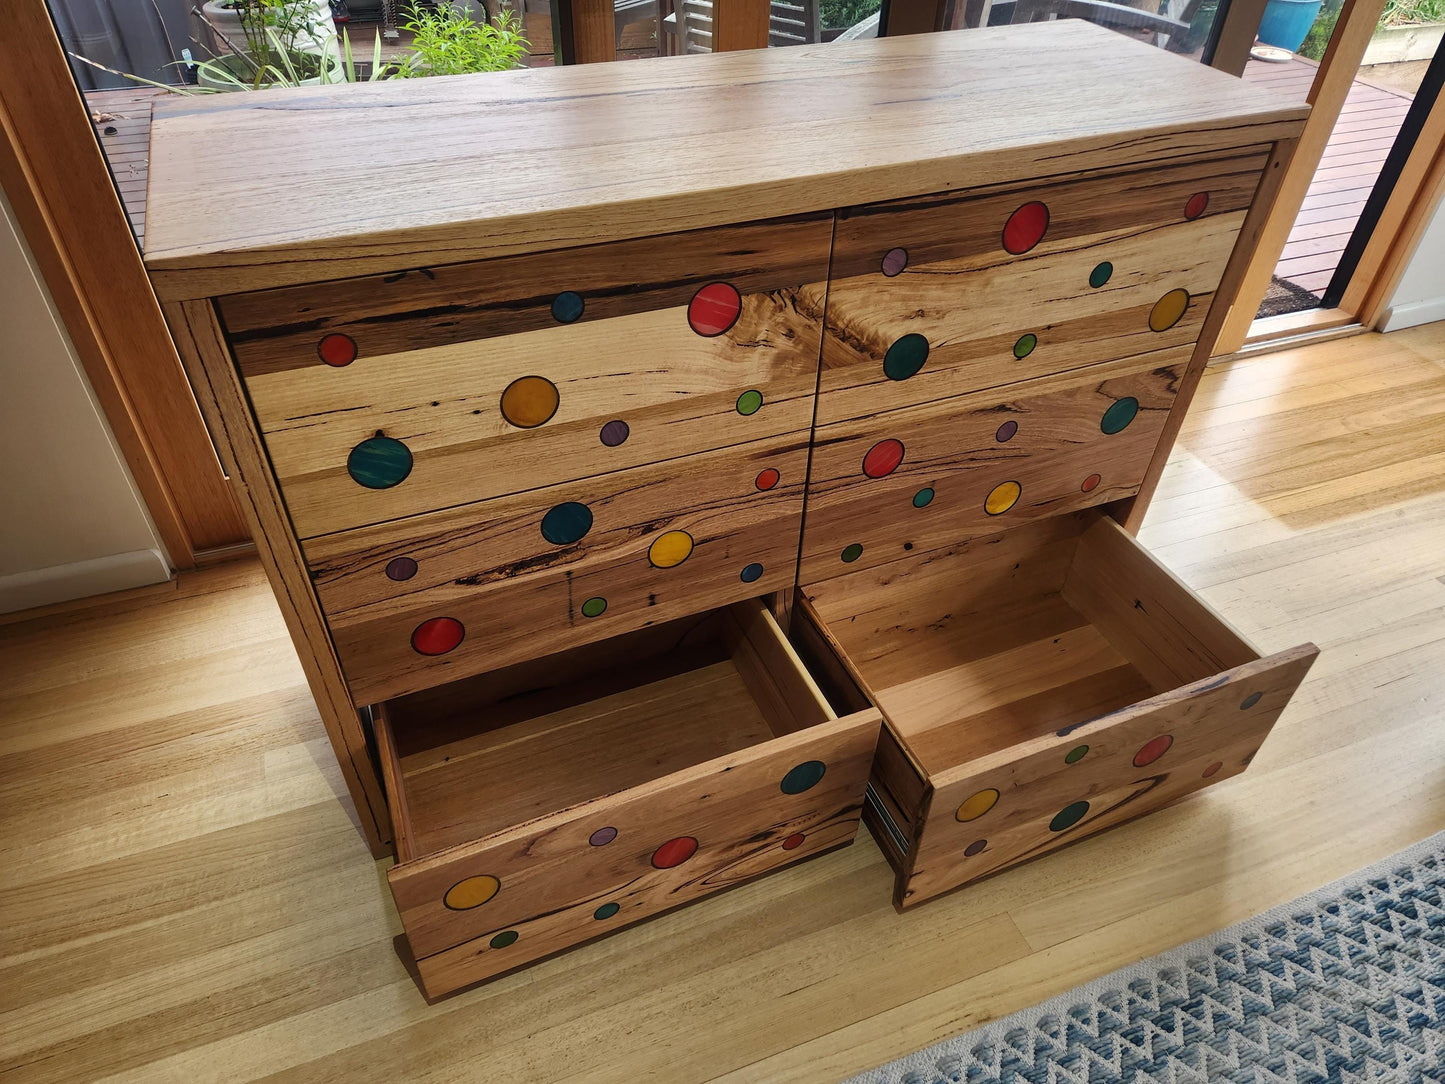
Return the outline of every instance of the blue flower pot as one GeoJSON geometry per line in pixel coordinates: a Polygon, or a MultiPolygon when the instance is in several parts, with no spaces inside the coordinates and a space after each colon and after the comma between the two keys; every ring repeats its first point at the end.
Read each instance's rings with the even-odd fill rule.
{"type": "Polygon", "coordinates": [[[1268,0],[1258,31],[1259,41],[1297,53],[1320,12],[1323,0],[1268,0]]]}

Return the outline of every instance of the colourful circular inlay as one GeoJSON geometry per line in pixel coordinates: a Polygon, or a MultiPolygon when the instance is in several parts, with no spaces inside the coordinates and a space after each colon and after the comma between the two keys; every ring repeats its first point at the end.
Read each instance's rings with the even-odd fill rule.
{"type": "Polygon", "coordinates": [[[884,477],[896,470],[903,460],[905,450],[902,442],[893,438],[887,438],[873,445],[865,455],[862,461],[862,470],[867,477],[876,479],[884,477]]]}
{"type": "Polygon", "coordinates": [[[964,850],[965,857],[972,857],[984,851],[987,846],[987,839],[978,839],[969,844],[964,850]]]}
{"type": "Polygon", "coordinates": [[[325,364],[335,367],[342,367],[350,364],[358,355],[357,345],[350,336],[340,333],[326,334],[319,342],[317,349],[318,356],[325,364]]]}
{"type": "Polygon", "coordinates": [[[543,516],[540,527],[544,539],[554,545],[568,545],[580,541],[590,530],[593,524],[593,515],[587,506],[578,502],[566,502],[552,507],[543,516]]]}
{"type": "Polygon", "coordinates": [[[909,257],[906,249],[899,247],[893,247],[883,257],[881,263],[881,272],[887,277],[893,277],[901,273],[907,266],[909,257]]]}
{"type": "Polygon", "coordinates": [[[1221,770],[1223,766],[1223,761],[1215,761],[1205,768],[1202,774],[1202,778],[1211,778],[1221,770]]]}
{"type": "Polygon", "coordinates": [[[773,468],[767,468],[758,474],[755,480],[755,487],[760,491],[767,491],[772,489],[780,482],[780,472],[773,468]]]}
{"type": "Polygon", "coordinates": [[[1139,749],[1133,759],[1134,766],[1140,768],[1148,766],[1158,760],[1170,749],[1174,740],[1171,735],[1160,735],[1152,739],[1139,749]]]}
{"type": "Polygon", "coordinates": [[[747,565],[740,571],[740,578],[743,583],[752,583],[760,579],[764,571],[764,566],[759,563],[755,562],[747,565]]]}
{"type": "Polygon", "coordinates": [[[1014,345],[1013,352],[1016,359],[1023,359],[1030,355],[1037,346],[1037,336],[1033,333],[1026,333],[1019,338],[1014,345]]]}
{"type": "Polygon", "coordinates": [[[1090,747],[1086,744],[1082,744],[1072,749],[1064,758],[1066,763],[1072,765],[1083,759],[1087,754],[1090,747]]]}
{"type": "Polygon", "coordinates": [[[1114,269],[1112,263],[1108,261],[1103,261],[1096,265],[1091,271],[1088,278],[1088,282],[1091,288],[1098,289],[1105,285],[1111,279],[1114,269]]]}
{"type": "Polygon", "coordinates": [[[411,472],[413,464],[412,454],[405,444],[398,440],[378,434],[366,439],[356,445],[347,456],[347,470],[352,479],[364,487],[377,490],[391,488],[405,480],[411,472]]]}
{"type": "Polygon", "coordinates": [[[582,615],[588,618],[594,618],[600,616],[606,611],[608,603],[605,597],[599,596],[593,596],[584,601],[581,607],[582,615]]]}
{"type": "Polygon", "coordinates": [[[594,847],[604,846],[609,844],[617,838],[618,830],[612,826],[607,826],[596,830],[589,836],[589,844],[594,847]]]}
{"type": "Polygon", "coordinates": [[[896,340],[886,351],[883,366],[884,375],[889,379],[897,381],[906,380],[921,370],[927,359],[930,348],[927,338],[919,333],[909,333],[896,340]]]}
{"type": "Polygon", "coordinates": [[[1050,830],[1056,832],[1064,831],[1079,822],[1087,813],[1090,807],[1089,802],[1080,800],[1067,806],[1056,814],[1049,824],[1050,830]]]}
{"type": "Polygon", "coordinates": [[[1246,710],[1257,704],[1262,697],[1262,692],[1257,691],[1250,694],[1240,703],[1240,710],[1246,710]]]}
{"type": "Polygon", "coordinates": [[[630,426],[623,420],[612,420],[605,424],[600,431],[599,436],[601,443],[608,447],[617,447],[624,443],[630,435],[630,426]]]}
{"type": "Polygon", "coordinates": [[[1009,441],[1017,434],[1019,427],[1017,422],[1013,420],[1008,420],[1001,424],[996,431],[995,437],[996,441],[1001,443],[1009,441]]]}
{"type": "Polygon", "coordinates": [[[929,487],[924,487],[916,492],[912,499],[912,503],[915,508],[923,508],[929,505],[933,500],[935,496],[935,492],[933,488],[929,487]]]}
{"type": "Polygon", "coordinates": [[[959,806],[955,814],[956,820],[960,822],[970,822],[982,816],[991,810],[999,800],[1000,792],[992,787],[974,793],[959,806]]]}
{"type": "Polygon", "coordinates": [[[1173,327],[1184,316],[1192,296],[1183,288],[1172,290],[1163,295],[1154,305],[1149,316],[1149,328],[1155,332],[1163,332],[1173,327]]]}
{"type": "Polygon", "coordinates": [[[698,842],[694,837],[682,836],[670,840],[656,849],[651,858],[651,863],[655,868],[664,869],[676,867],[691,858],[698,848],[698,842]]]}
{"type": "Polygon", "coordinates": [[[507,930],[499,933],[492,937],[489,943],[491,948],[498,949],[508,947],[517,941],[519,936],[515,930],[507,930]]]}
{"type": "Polygon", "coordinates": [[[796,765],[786,773],[779,784],[782,792],[791,795],[802,793],[810,789],[823,779],[827,767],[822,761],[811,760],[796,765]]]}
{"type": "Polygon", "coordinates": [[[564,291],[556,296],[551,305],[551,315],[560,323],[573,323],[583,315],[585,304],[582,296],[573,291],[564,291]]]}
{"type": "Polygon", "coordinates": [[[1011,480],[1000,484],[993,489],[986,498],[984,506],[987,515],[1000,515],[1011,509],[1017,502],[1021,495],[1021,484],[1011,480]]]}
{"type": "Polygon", "coordinates": [[[1041,241],[1049,224],[1050,215],[1046,205],[1038,201],[1032,201],[1017,208],[1009,217],[1002,232],[1002,245],[1010,255],[1019,255],[1027,252],[1041,241]]]}
{"type": "Polygon", "coordinates": [[[802,845],[806,838],[803,833],[794,833],[785,839],[782,843],[782,848],[786,850],[792,850],[802,845]]]}
{"type": "Polygon", "coordinates": [[[525,429],[535,428],[550,420],[556,413],[560,400],[557,388],[551,381],[541,376],[530,375],[518,378],[510,383],[503,392],[500,401],[500,411],[504,419],[513,426],[525,429]]]}
{"type": "Polygon", "coordinates": [[[598,907],[594,912],[594,919],[599,920],[604,920],[609,919],[617,914],[620,909],[620,905],[615,902],[608,902],[598,907]]]}
{"type": "Polygon", "coordinates": [[[1198,218],[1207,208],[1209,201],[1209,194],[1205,192],[1199,192],[1192,195],[1185,204],[1184,214],[1187,219],[1192,220],[1198,218]]]}
{"type": "Polygon", "coordinates": [[[684,531],[675,530],[666,532],[656,538],[649,548],[649,561],[656,568],[663,569],[675,567],[685,561],[693,551],[694,541],[691,535],[684,531]]]}
{"type": "Polygon", "coordinates": [[[755,389],[750,389],[739,396],[736,403],[736,410],[740,415],[749,416],[757,412],[763,404],[764,400],[761,392],[755,389]]]}
{"type": "Polygon", "coordinates": [[[1101,476],[1096,473],[1086,477],[1081,484],[1081,491],[1085,493],[1091,492],[1101,483],[1101,476]]]}
{"type": "Polygon", "coordinates": [[[461,622],[451,617],[438,617],[425,620],[415,628],[411,637],[411,646],[417,653],[428,656],[438,656],[454,650],[464,639],[465,629],[461,622]]]}
{"type": "Polygon", "coordinates": [[[687,314],[689,324],[696,333],[705,337],[715,337],[723,334],[732,328],[740,318],[742,305],[741,295],[735,287],[725,282],[714,282],[703,286],[695,294],[689,304],[687,314]]]}
{"type": "Polygon", "coordinates": [[[1117,434],[1130,425],[1137,415],[1139,407],[1139,402],[1135,397],[1127,396],[1114,402],[1105,412],[1101,419],[1100,427],[1102,432],[1107,435],[1117,434]]]}
{"type": "Polygon", "coordinates": [[[444,896],[444,905],[450,910],[467,910],[484,904],[497,895],[501,886],[498,878],[491,875],[479,875],[466,878],[453,885],[444,896]]]}
{"type": "Polygon", "coordinates": [[[847,563],[852,563],[861,557],[863,550],[863,545],[856,543],[852,543],[845,547],[840,554],[841,560],[847,563]]]}
{"type": "Polygon", "coordinates": [[[411,579],[418,573],[418,563],[410,557],[397,557],[388,563],[385,569],[385,573],[390,580],[397,581],[403,581],[411,579]]]}

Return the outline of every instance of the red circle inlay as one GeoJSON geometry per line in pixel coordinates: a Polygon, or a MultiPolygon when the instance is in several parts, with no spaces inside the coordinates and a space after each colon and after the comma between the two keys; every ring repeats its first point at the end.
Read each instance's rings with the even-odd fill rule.
{"type": "Polygon", "coordinates": [[[892,473],[903,461],[905,448],[902,442],[891,437],[876,443],[863,457],[862,468],[865,475],[870,478],[882,478],[892,473]]]}
{"type": "Polygon", "coordinates": [[[652,856],[651,863],[655,868],[664,869],[676,867],[689,859],[698,849],[698,841],[692,837],[684,836],[672,839],[658,847],[652,856]]]}
{"type": "Polygon", "coordinates": [[[1223,766],[1223,761],[1216,761],[1209,765],[1202,773],[1203,778],[1210,778],[1216,774],[1223,766]]]}
{"type": "Polygon", "coordinates": [[[1209,201],[1209,196],[1207,192],[1199,192],[1192,195],[1187,201],[1184,212],[1186,219],[1192,220],[1202,215],[1207,208],[1209,201]]]}
{"type": "Polygon", "coordinates": [[[775,487],[780,481],[780,472],[772,468],[767,468],[758,474],[754,484],[759,491],[768,491],[775,487]]]}
{"type": "Polygon", "coordinates": [[[1174,740],[1171,735],[1161,735],[1152,739],[1139,749],[1133,759],[1134,766],[1142,768],[1156,761],[1168,751],[1174,740]]]}
{"type": "Polygon", "coordinates": [[[804,842],[806,837],[803,833],[794,833],[785,839],[782,844],[782,848],[786,850],[796,849],[804,842]]]}
{"type": "Polygon", "coordinates": [[[687,313],[689,325],[697,334],[707,337],[716,337],[728,331],[739,319],[741,312],[741,297],[737,289],[728,282],[714,282],[701,287],[696,293],[689,304],[687,313]]]}
{"type": "Polygon", "coordinates": [[[464,640],[465,630],[463,624],[453,617],[438,617],[424,621],[415,628],[411,637],[411,647],[420,654],[431,656],[442,655],[456,648],[464,640]]]}
{"type": "Polygon", "coordinates": [[[354,361],[358,353],[356,343],[350,336],[339,333],[331,333],[323,337],[318,344],[318,354],[322,361],[333,367],[343,367],[354,361]]]}
{"type": "Polygon", "coordinates": [[[1084,479],[1081,485],[1081,492],[1088,493],[1095,489],[1101,483],[1101,476],[1096,473],[1090,475],[1084,479]]]}
{"type": "Polygon", "coordinates": [[[1020,255],[1030,250],[1042,240],[1049,224],[1049,210],[1043,202],[1032,201],[1022,205],[1011,214],[1004,227],[1002,237],[1002,245],[1010,255],[1020,255]]]}

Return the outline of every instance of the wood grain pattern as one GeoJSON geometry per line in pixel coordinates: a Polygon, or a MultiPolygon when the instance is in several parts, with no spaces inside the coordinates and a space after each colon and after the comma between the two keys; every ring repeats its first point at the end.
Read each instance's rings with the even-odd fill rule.
{"type": "Polygon", "coordinates": [[[1257,146],[1219,158],[1167,167],[1099,174],[840,211],[829,283],[818,418],[820,424],[1191,342],[1196,338],[1267,158],[1257,146]],[[1047,206],[1047,228],[1039,242],[1022,255],[1009,255],[1002,242],[1006,224],[1017,209],[1035,201],[1047,206]],[[888,371],[889,348],[914,334],[928,340],[927,360],[911,377],[888,371]],[[1151,312],[1164,295],[1179,288],[1191,296],[1181,319],[1161,331],[1151,327],[1151,312]],[[1202,194],[1208,199],[1202,213],[1186,217],[1190,199],[1202,194]],[[1103,281],[1092,277],[1107,264],[1103,281]],[[1019,344],[1032,335],[1027,351],[1019,344]]]}
{"type": "Polygon", "coordinates": [[[807,432],[601,476],[304,542],[306,558],[353,696],[367,703],[790,586],[795,578],[808,452],[807,432]],[[411,634],[423,621],[445,615],[465,625],[464,642],[446,654],[428,657],[412,650],[411,634]],[[579,503],[590,513],[590,529],[577,543],[551,544],[543,534],[544,520],[553,509],[579,503]],[[671,532],[686,532],[692,548],[679,565],[652,561],[652,547],[671,532]],[[393,581],[385,570],[397,558],[416,561],[416,575],[393,581]],[[606,599],[605,612],[592,617],[583,606],[592,598],[606,599]],[[772,488],[760,491],[757,479],[770,470],[779,476],[772,488]]]}
{"type": "Polygon", "coordinates": [[[302,539],[809,428],[812,417],[821,315],[784,290],[745,295],[738,321],[723,336],[703,337],[689,327],[686,306],[396,354],[360,358],[342,369],[325,366],[266,373],[249,378],[247,387],[298,536],[302,539]],[[356,445],[378,433],[403,442],[413,458],[409,475],[390,489],[367,489],[348,474],[348,456],[356,445]],[[514,380],[539,375],[556,387],[556,412],[540,426],[520,429],[503,418],[502,395],[514,380]],[[625,441],[608,447],[601,429],[614,420],[626,424],[625,441]],[[738,401],[755,391],[762,405],[738,401]]]}
{"type": "Polygon", "coordinates": [[[369,274],[720,225],[745,217],[773,217],[1092,168],[1150,163],[1294,136],[1306,110],[1259,89],[1091,25],[1063,23],[776,49],[422,81],[288,91],[265,99],[187,101],[159,106],[153,131],[146,259],[162,297],[195,297],[369,274]],[[251,147],[274,165],[262,182],[232,166],[251,147]],[[337,126],[335,108],[344,100],[349,123],[337,126]]]}
{"type": "Polygon", "coordinates": [[[816,429],[799,577],[807,585],[921,551],[947,547],[968,537],[1130,496],[1145,475],[1190,351],[1184,347],[991,390],[822,426],[816,429]],[[869,477],[870,457],[884,440],[902,442],[902,463],[885,477],[869,477]],[[1122,430],[1104,432],[1104,419],[1111,409],[1133,418],[1122,430]],[[1017,485],[1013,504],[989,504],[998,486],[1017,485]]]}

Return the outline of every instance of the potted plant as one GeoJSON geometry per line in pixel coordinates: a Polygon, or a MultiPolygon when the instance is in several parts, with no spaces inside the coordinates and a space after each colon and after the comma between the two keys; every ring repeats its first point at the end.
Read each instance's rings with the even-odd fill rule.
{"type": "Polygon", "coordinates": [[[336,64],[335,48],[328,48],[324,12],[315,0],[209,0],[200,13],[215,41],[212,59],[197,66],[199,85],[211,91],[235,90],[250,86],[254,89],[277,84],[301,85],[321,83],[323,70],[336,64]]]}

